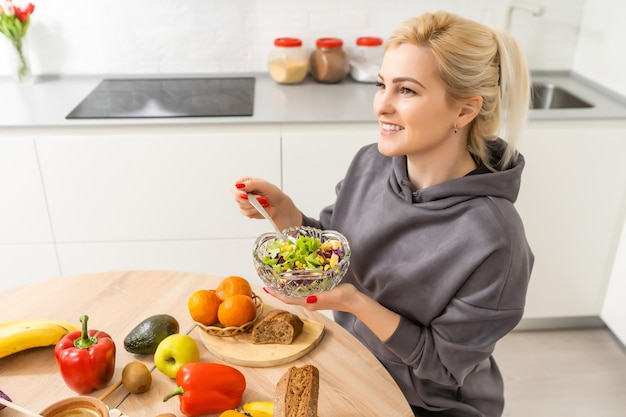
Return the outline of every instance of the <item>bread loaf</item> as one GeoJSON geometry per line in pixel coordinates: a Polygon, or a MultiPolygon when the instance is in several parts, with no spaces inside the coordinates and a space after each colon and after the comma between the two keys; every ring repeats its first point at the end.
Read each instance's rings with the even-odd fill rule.
{"type": "Polygon", "coordinates": [[[251,333],[251,339],[253,344],[291,344],[302,331],[304,323],[298,316],[290,312],[283,310],[272,310],[259,320],[254,326],[251,333]]]}
{"type": "Polygon", "coordinates": [[[277,383],[275,391],[273,417],[317,417],[318,409],[319,385],[319,371],[314,365],[305,365],[301,367],[292,366],[288,370],[277,383]]]}

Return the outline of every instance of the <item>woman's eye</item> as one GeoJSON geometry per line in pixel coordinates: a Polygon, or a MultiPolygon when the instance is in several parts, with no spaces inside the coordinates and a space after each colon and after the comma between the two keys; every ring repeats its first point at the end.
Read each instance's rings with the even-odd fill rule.
{"type": "Polygon", "coordinates": [[[401,94],[415,94],[417,93],[413,90],[409,88],[405,87],[400,87],[400,89],[399,90],[401,94]]]}
{"type": "Polygon", "coordinates": [[[375,87],[379,89],[384,89],[384,84],[378,81],[378,82],[375,83],[375,87]]]}

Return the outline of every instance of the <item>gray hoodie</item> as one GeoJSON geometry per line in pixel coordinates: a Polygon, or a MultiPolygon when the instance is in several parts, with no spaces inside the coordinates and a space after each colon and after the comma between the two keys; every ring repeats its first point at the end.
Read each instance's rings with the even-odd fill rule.
{"type": "MultiPolygon", "coordinates": [[[[466,176],[429,187],[419,191],[413,191],[407,175],[405,157],[387,158],[378,152],[376,143],[360,149],[345,177],[337,186],[337,202],[321,211],[320,220],[304,217],[304,224],[325,229],[334,229],[344,234],[350,242],[352,252],[350,268],[344,280],[402,317],[399,327],[387,341],[381,341],[360,321],[351,314],[335,311],[335,319],[370,349],[391,374],[418,415],[471,416],[501,416],[504,403],[502,377],[492,356],[496,342],[512,330],[521,319],[534,258],[526,239],[522,222],[514,206],[518,194],[524,161],[521,154],[508,170],[491,172],[482,166],[466,176]]],[[[495,145],[494,156],[498,159],[506,144],[500,139],[495,145]]]]}

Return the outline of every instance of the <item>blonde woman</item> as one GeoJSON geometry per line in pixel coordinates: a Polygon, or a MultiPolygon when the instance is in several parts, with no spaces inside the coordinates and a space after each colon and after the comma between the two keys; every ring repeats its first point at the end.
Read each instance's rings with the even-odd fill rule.
{"type": "Polygon", "coordinates": [[[246,199],[245,191],[256,194],[280,227],[305,225],[341,231],[348,239],[352,248],[351,266],[342,284],[332,290],[300,300],[272,294],[287,304],[302,304],[309,309],[333,309],[336,321],[362,341],[380,360],[403,391],[416,416],[501,416],[504,405],[502,377],[492,355],[496,342],[512,330],[521,319],[534,258],[525,236],[523,224],[514,206],[525,161],[514,147],[527,116],[530,88],[527,67],[515,41],[505,33],[446,12],[427,13],[402,23],[388,40],[373,105],[380,127],[380,141],[359,151],[337,189],[336,201],[321,212],[318,220],[305,216],[280,189],[260,179],[244,178],[233,183],[232,191],[241,212],[248,217],[260,218],[246,199]]]}

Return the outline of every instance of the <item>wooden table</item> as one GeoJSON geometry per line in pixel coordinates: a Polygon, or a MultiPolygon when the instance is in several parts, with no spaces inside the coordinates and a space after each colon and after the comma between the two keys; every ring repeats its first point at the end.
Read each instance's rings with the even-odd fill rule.
{"type": "MultiPolygon", "coordinates": [[[[180,332],[190,334],[197,342],[200,348],[202,361],[222,362],[205,348],[187,311],[187,299],[194,290],[215,288],[222,277],[193,273],[154,271],[130,271],[85,275],[49,280],[0,292],[0,321],[43,318],[64,320],[79,323],[79,318],[83,313],[89,315],[89,327],[108,332],[113,338],[117,347],[116,370],[112,385],[121,378],[121,371],[126,363],[138,359],[153,369],[152,355],[134,355],[124,350],[123,339],[140,321],[152,315],[165,313],[173,316],[180,322],[180,332]]],[[[256,368],[233,365],[245,375],[248,384],[242,401],[273,400],[274,388],[281,375],[292,365],[314,364],[320,370],[319,417],[412,416],[409,405],[394,381],[373,355],[355,338],[325,315],[296,307],[284,305],[259,289],[254,289],[266,305],[290,310],[301,316],[321,322],[325,325],[324,335],[319,345],[307,355],[288,364],[263,368],[256,368]]],[[[38,411],[54,401],[77,395],[65,385],[54,360],[53,347],[26,350],[0,359],[0,389],[9,395],[16,404],[38,411]]],[[[130,417],[153,417],[158,414],[168,412],[181,416],[178,397],[164,403],[161,399],[175,387],[175,381],[154,369],[152,388],[144,394],[131,395],[121,386],[104,400],[110,408],[117,408],[130,417]]],[[[20,416],[16,411],[5,409],[0,412],[1,417],[20,416]]],[[[89,394],[98,398],[107,388],[89,394]]]]}

